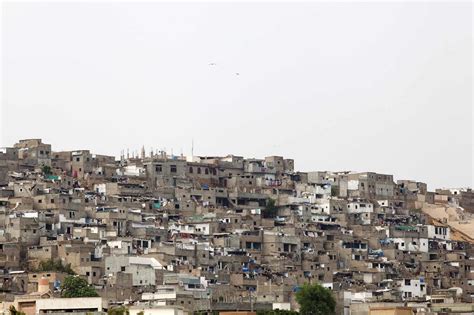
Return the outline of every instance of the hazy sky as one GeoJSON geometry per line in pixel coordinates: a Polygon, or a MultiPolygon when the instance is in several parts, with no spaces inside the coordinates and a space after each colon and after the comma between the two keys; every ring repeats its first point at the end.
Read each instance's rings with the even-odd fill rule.
{"type": "Polygon", "coordinates": [[[294,159],[298,170],[338,170],[375,171],[395,174],[395,179],[413,179],[428,182],[429,188],[472,185],[473,171],[472,52],[472,3],[444,3],[324,3],[149,3],[80,2],[76,3],[3,3],[2,30],[2,92],[1,146],[12,146],[19,138],[40,138],[53,145],[53,150],[90,149],[96,153],[119,155],[122,149],[138,150],[143,146],[171,150],[176,154],[190,154],[193,137],[196,155],[219,155],[232,154],[254,157],[281,155],[294,159]]]}

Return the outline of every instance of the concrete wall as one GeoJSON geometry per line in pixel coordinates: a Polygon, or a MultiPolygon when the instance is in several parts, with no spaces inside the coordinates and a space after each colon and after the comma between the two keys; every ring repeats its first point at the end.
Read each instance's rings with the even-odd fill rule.
{"type": "Polygon", "coordinates": [[[413,313],[412,308],[396,307],[392,308],[371,308],[369,311],[369,315],[412,315],[413,313]]]}
{"type": "Polygon", "coordinates": [[[129,309],[129,311],[130,315],[136,315],[141,312],[145,315],[188,315],[189,313],[183,309],[170,306],[171,307],[162,306],[164,307],[156,307],[152,308],[142,307],[134,307],[129,309]]]}
{"type": "Polygon", "coordinates": [[[88,298],[62,298],[40,299],[36,300],[36,312],[38,313],[50,311],[59,311],[63,310],[67,311],[80,310],[91,310],[102,311],[102,298],[98,297],[90,297],[88,298]]]}

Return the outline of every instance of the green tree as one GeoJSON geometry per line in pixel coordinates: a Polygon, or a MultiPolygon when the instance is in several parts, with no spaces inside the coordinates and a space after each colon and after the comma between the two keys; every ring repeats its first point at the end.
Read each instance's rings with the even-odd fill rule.
{"type": "Polygon", "coordinates": [[[42,167],[42,171],[44,175],[48,175],[52,174],[52,172],[51,167],[47,165],[43,165],[42,167]]]}
{"type": "Polygon", "coordinates": [[[296,299],[300,306],[300,315],[331,315],[335,314],[336,301],[332,293],[329,289],[323,287],[319,284],[304,284],[300,290],[296,294],[296,299]]]}
{"type": "Polygon", "coordinates": [[[20,311],[17,311],[16,309],[12,304],[9,309],[11,315],[25,315],[25,313],[20,311]]]}
{"type": "Polygon", "coordinates": [[[122,306],[118,307],[115,307],[108,310],[107,313],[109,315],[129,315],[129,311],[126,307],[122,306]]]}
{"type": "Polygon", "coordinates": [[[274,218],[277,216],[278,210],[276,203],[274,199],[269,198],[267,201],[267,203],[265,208],[263,211],[263,217],[266,218],[274,218]]]}
{"type": "Polygon", "coordinates": [[[42,272],[61,272],[69,274],[74,275],[75,273],[72,269],[70,264],[63,265],[62,261],[60,259],[56,260],[52,259],[48,259],[48,260],[40,262],[37,270],[35,271],[42,272]]]}
{"type": "Polygon", "coordinates": [[[77,276],[67,276],[64,281],[61,292],[61,297],[67,298],[80,297],[95,297],[99,296],[95,289],[89,285],[85,279],[77,276]]]}

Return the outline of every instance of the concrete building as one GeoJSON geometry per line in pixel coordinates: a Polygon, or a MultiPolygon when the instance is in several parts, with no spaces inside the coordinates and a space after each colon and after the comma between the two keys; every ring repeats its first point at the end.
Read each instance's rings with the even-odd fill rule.
{"type": "Polygon", "coordinates": [[[38,139],[29,139],[0,151],[0,291],[2,299],[28,314],[51,312],[99,313],[120,305],[127,305],[131,313],[184,314],[234,311],[271,310],[275,307],[298,310],[295,294],[304,283],[318,283],[332,291],[337,300],[337,314],[403,314],[411,310],[420,314],[445,310],[466,311],[474,300],[474,223],[469,206],[471,190],[467,188],[453,188],[428,191],[426,183],[410,180],[394,180],[393,175],[372,172],[328,171],[296,172],[293,160],[278,156],[251,159],[236,155],[216,156],[174,156],[162,151],[115,157],[97,154],[88,150],[55,151],[38,139]],[[71,269],[95,289],[101,297],[87,300],[61,299],[61,286],[71,269]]]}

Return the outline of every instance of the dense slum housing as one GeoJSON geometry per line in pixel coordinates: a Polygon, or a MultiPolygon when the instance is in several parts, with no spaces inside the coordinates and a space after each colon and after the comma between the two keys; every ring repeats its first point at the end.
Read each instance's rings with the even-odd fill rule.
{"type": "Polygon", "coordinates": [[[78,309],[99,312],[117,305],[126,305],[132,311],[141,307],[172,308],[188,313],[233,310],[298,309],[294,294],[303,283],[318,283],[332,290],[338,301],[338,314],[368,314],[370,306],[410,306],[420,314],[458,308],[468,313],[474,297],[473,213],[474,193],[471,189],[439,189],[430,193],[425,183],[409,180],[394,180],[392,175],[369,172],[297,172],[293,160],[277,156],[260,159],[230,155],[221,157],[195,156],[173,156],[161,151],[137,154],[123,154],[118,158],[92,153],[88,150],[56,151],[39,139],[26,139],[0,151],[0,298],[4,309],[11,305],[28,314],[71,311],[72,304],[78,309]],[[71,272],[89,281],[101,297],[62,302],[60,297],[61,285],[71,272]],[[58,260],[70,268],[44,270],[45,262],[58,260]]]}

